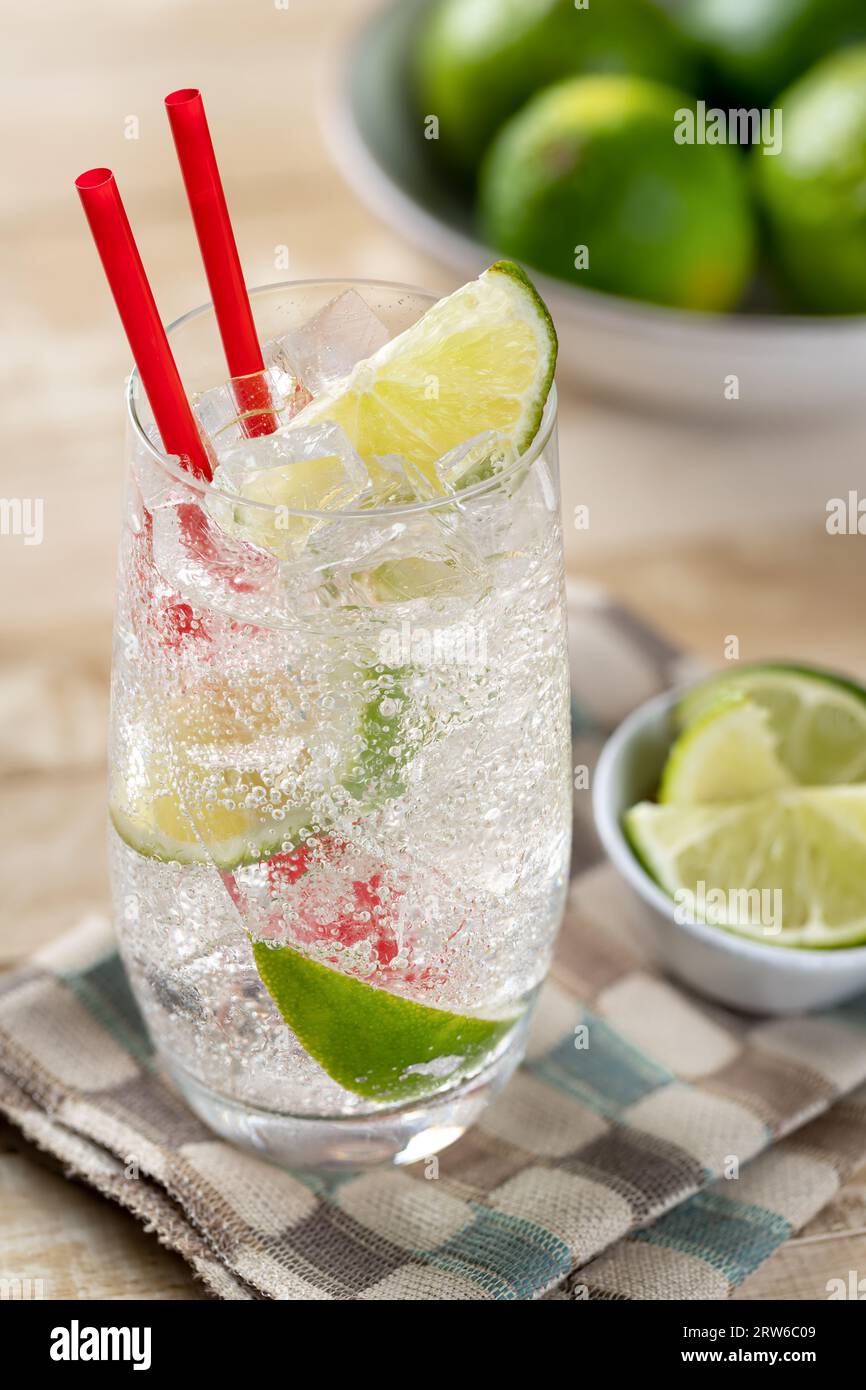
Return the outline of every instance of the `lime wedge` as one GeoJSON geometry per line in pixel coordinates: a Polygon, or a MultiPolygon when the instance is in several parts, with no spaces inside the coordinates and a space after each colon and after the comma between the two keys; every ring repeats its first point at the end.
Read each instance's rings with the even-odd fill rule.
{"type": "Polygon", "coordinates": [[[653,878],[694,917],[769,944],[823,949],[866,943],[866,786],[794,788],[746,802],[711,806],[662,806],[641,802],[624,815],[625,830],[635,852],[653,878]]]}
{"type": "Polygon", "coordinates": [[[374,604],[404,603],[420,598],[431,599],[456,596],[460,591],[462,577],[456,562],[429,559],[422,557],[409,556],[405,558],[383,562],[369,572],[360,572],[354,576],[359,587],[374,604]]]}
{"type": "Polygon", "coordinates": [[[737,691],[768,711],[771,730],[776,737],[778,756],[798,784],[827,785],[866,781],[866,691],[857,684],[826,672],[794,665],[776,663],[747,666],[715,676],[695,687],[680,703],[675,714],[681,729],[691,725],[717,703],[719,697],[737,691]]]}
{"type": "Polygon", "coordinates": [[[658,798],[659,803],[684,806],[742,801],[778,790],[793,783],[793,778],[780,761],[776,752],[776,738],[771,729],[768,710],[738,693],[720,697],[718,704],[687,727],[673,745],[663,771],[658,798]]]}
{"type": "MultiPolygon", "coordinates": [[[[218,869],[228,871],[269,858],[296,843],[301,831],[310,823],[310,813],[299,809],[279,820],[254,812],[233,798],[231,810],[224,804],[213,805],[202,801],[190,804],[174,791],[163,791],[137,801],[131,810],[124,809],[120,798],[112,800],[109,810],[111,821],[120,838],[138,853],[147,858],[188,865],[213,863],[218,869]]],[[[251,775],[236,774],[233,786],[228,774],[223,785],[226,797],[246,799],[256,784],[251,775]]]]}
{"type": "Polygon", "coordinates": [[[342,784],[355,799],[372,808],[403,793],[405,788],[401,773],[421,738],[424,730],[412,726],[408,717],[412,706],[406,686],[413,674],[410,667],[384,669],[381,675],[373,675],[377,690],[362,708],[358,729],[361,751],[342,780],[342,784]]]}
{"type": "Polygon", "coordinates": [[[299,715],[286,681],[270,675],[235,686],[213,681],[177,710],[169,710],[160,729],[145,729],[139,745],[155,751],[115,779],[110,804],[111,821],[120,837],[141,855],[165,862],[213,864],[227,871],[265,860],[297,845],[302,831],[323,820],[309,806],[318,791],[341,785],[363,809],[374,809],[405,791],[404,768],[429,734],[431,721],[407,688],[413,669],[380,667],[346,669],[353,691],[326,729],[299,715]]]}
{"type": "Polygon", "coordinates": [[[338,455],[323,455],[315,458],[299,460],[282,466],[264,469],[246,480],[243,486],[244,499],[265,504],[261,509],[237,504],[233,507],[228,529],[276,554],[290,557],[315,529],[316,519],[302,514],[309,510],[333,510],[352,504],[356,497],[347,485],[345,466],[338,455]],[[276,514],[269,512],[270,507],[281,508],[276,514]]]}
{"type": "Polygon", "coordinates": [[[314,723],[300,705],[298,691],[283,673],[262,672],[236,681],[211,676],[161,712],[148,711],[128,740],[135,753],[115,772],[110,801],[110,817],[119,836],[140,854],[166,862],[213,864],[226,871],[265,859],[295,845],[299,834],[314,818],[309,807],[310,790],[322,785],[329,773],[335,782],[349,764],[349,743],[341,723],[358,718],[359,704],[342,712],[326,728],[314,723]]]}
{"type": "Polygon", "coordinates": [[[338,423],[370,468],[376,458],[397,454],[419,469],[438,492],[445,492],[434,467],[435,461],[483,431],[495,431],[503,444],[523,452],[536,436],[553,378],[557,352],[556,332],[546,306],[520,267],[503,260],[428,310],[420,320],[357,366],[343,383],[318,397],[292,420],[288,430],[326,421],[338,423]]]}
{"type": "Polygon", "coordinates": [[[444,1083],[477,1068],[514,1024],[516,1018],[488,1019],[460,1015],[417,1003],[333,970],[286,946],[276,947],[256,941],[252,948],[259,973],[285,1020],[307,1051],[334,1080],[352,1093],[377,1101],[405,1101],[437,1089],[444,1083]]]}

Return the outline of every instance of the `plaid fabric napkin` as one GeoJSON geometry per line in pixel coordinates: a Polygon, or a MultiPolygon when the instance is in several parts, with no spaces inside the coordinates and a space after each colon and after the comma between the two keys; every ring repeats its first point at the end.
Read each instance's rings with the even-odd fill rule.
{"type": "MultiPolygon", "coordinates": [[[[543,990],[527,1062],[475,1128],[433,1161],[329,1181],[302,1180],[224,1143],[203,1127],[160,1076],[105,921],[91,920],[0,981],[0,1108],[30,1139],[62,1160],[70,1171],[127,1208],[187,1259],[212,1293],[227,1299],[441,1300],[724,1297],[831,1198],[866,1153],[866,1000],[806,1018],[767,1021],[743,1016],[698,999],[655,972],[636,947],[629,925],[630,899],[597,848],[586,791],[577,795],[575,875],[554,975],[543,990]]],[[[575,695],[575,763],[593,764],[605,725],[683,673],[679,655],[602,596],[586,590],[572,596],[571,617],[575,695]]]]}

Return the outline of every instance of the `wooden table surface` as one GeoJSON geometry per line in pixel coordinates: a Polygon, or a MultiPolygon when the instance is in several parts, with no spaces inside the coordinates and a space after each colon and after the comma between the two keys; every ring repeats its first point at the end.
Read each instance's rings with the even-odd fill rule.
{"type": "MultiPolygon", "coordinates": [[[[0,535],[0,841],[4,858],[0,966],[7,968],[88,912],[106,912],[103,730],[123,437],[121,389],[129,358],[71,185],[76,173],[96,163],[114,167],[166,321],[207,297],[160,102],[167,90],[194,83],[203,87],[249,282],[276,280],[275,247],[288,246],[291,277],[369,276],[452,289],[454,276],[400,239],[345,188],[321,134],[319,115],[347,29],[373,0],[256,0],[151,0],[148,5],[107,8],[96,0],[50,1],[6,14],[0,125],[7,157],[3,299],[5,307],[3,496],[44,499],[44,541],[37,547],[0,535]]],[[[565,520],[579,502],[590,506],[590,530],[565,529],[570,572],[605,584],[677,640],[719,663],[727,636],[737,635],[743,659],[773,653],[838,664],[866,676],[862,621],[864,539],[827,536],[824,503],[862,478],[862,451],[849,424],[748,431],[732,413],[730,425],[653,417],[595,400],[571,377],[560,393],[565,520]]],[[[11,1128],[0,1127],[0,1275],[43,1278],[48,1297],[193,1299],[202,1296],[184,1265],[123,1214],[37,1157],[11,1128]]],[[[866,1268],[866,1170],[811,1225],[752,1277],[740,1297],[824,1298],[827,1279],[866,1268]]]]}

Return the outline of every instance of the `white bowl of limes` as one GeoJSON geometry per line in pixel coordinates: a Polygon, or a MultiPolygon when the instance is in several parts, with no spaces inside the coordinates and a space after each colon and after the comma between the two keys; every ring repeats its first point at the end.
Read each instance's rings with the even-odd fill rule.
{"type": "Polygon", "coordinates": [[[675,412],[739,421],[814,421],[826,416],[863,417],[866,368],[866,275],[862,250],[862,72],[866,71],[866,19],[861,0],[829,0],[780,0],[772,4],[654,3],[650,0],[613,0],[576,7],[570,0],[387,0],[353,32],[323,87],[325,127],[332,153],[350,186],[395,229],[467,278],[502,254],[526,264],[554,316],[561,344],[560,371],[601,394],[675,412]],[[798,80],[784,95],[784,151],[775,156],[705,143],[675,145],[671,111],[629,125],[628,111],[653,91],[715,109],[715,89],[726,82],[694,71],[695,62],[715,65],[713,42],[699,43],[700,61],[674,32],[694,9],[705,11],[746,86],[725,97],[721,108],[770,113],[780,106],[781,85],[798,80]],[[846,17],[845,37],[862,40],[859,57],[831,53],[840,8],[846,17]],[[619,135],[606,136],[611,104],[619,111],[631,158],[619,164],[619,135]],[[830,65],[823,76],[801,73],[815,58],[830,65]],[[582,84],[594,84],[585,114],[577,97],[582,84]],[[794,275],[800,292],[779,286],[794,275]]]}
{"type": "Polygon", "coordinates": [[[866,689],[830,672],[781,663],[741,667],[647,702],[626,719],[604,747],[594,779],[594,809],[597,827],[606,852],[636,897],[638,923],[662,964],[700,992],[740,1009],[779,1015],[827,1007],[866,990],[866,689]]]}

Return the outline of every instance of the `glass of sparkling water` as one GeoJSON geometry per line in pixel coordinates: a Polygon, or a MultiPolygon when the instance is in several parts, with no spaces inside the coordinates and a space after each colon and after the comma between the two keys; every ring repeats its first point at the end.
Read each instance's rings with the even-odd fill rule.
{"type": "MultiPolygon", "coordinates": [[[[206,305],[171,326],[170,340],[218,464],[212,484],[195,478],[162,452],[136,372],[128,387],[128,456],[115,631],[111,733],[111,864],[116,920],[123,957],[161,1063],[198,1115],[220,1135],[298,1168],[348,1168],[426,1158],[456,1139],[499,1091],[521,1059],[534,1001],[547,970],[564,900],[570,840],[570,751],[555,395],[552,388],[535,441],[523,456],[501,456],[494,472],[466,473],[491,446],[479,417],[477,439],[442,465],[464,475],[462,490],[432,494],[394,457],[381,456],[371,474],[333,424],[297,433],[287,456],[279,435],[248,439],[235,383],[222,384],[213,310],[206,305]],[[292,506],[276,500],[287,466],[293,470],[292,506]]],[[[430,308],[430,297],[388,284],[279,284],[251,294],[267,367],[265,384],[280,424],[430,308]]]]}

